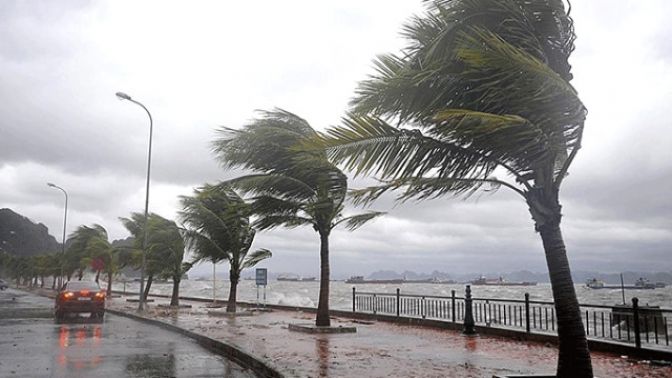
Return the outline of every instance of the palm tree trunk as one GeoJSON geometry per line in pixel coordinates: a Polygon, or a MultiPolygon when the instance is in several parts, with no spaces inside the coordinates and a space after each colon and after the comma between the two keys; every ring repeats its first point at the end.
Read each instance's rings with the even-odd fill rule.
{"type": "Polygon", "coordinates": [[[45,279],[44,276],[41,276],[40,281],[40,287],[43,288],[44,286],[45,279]]]}
{"type": "Polygon", "coordinates": [[[55,290],[56,284],[56,280],[57,278],[54,274],[52,284],[52,290],[55,290]]]}
{"type": "Polygon", "coordinates": [[[112,292],[112,286],[113,274],[112,270],[107,271],[108,281],[106,294],[108,297],[111,296],[112,292]]]}
{"type": "Polygon", "coordinates": [[[83,273],[83,269],[79,269],[78,274],[78,280],[81,281],[83,277],[84,271],[83,273]]]}
{"type": "Polygon", "coordinates": [[[181,278],[179,275],[175,275],[174,277],[173,275],[173,287],[171,299],[170,306],[179,306],[179,285],[180,287],[181,278]]]}
{"type": "Polygon", "coordinates": [[[153,279],[153,274],[149,274],[147,280],[144,293],[143,294],[143,300],[146,301],[148,296],[153,279]]]}
{"type": "Polygon", "coordinates": [[[557,317],[559,346],[559,353],[557,369],[557,377],[593,378],[591,359],[578,302],[570,270],[559,222],[550,223],[539,228],[545,252],[552,288],[557,317]]]}
{"type": "Polygon", "coordinates": [[[99,279],[101,271],[102,270],[98,270],[96,271],[95,282],[98,283],[99,283],[99,279]]]}
{"type": "Polygon", "coordinates": [[[319,231],[320,235],[320,287],[316,321],[316,326],[323,326],[327,327],[330,326],[329,309],[329,288],[330,280],[329,251],[329,231],[319,231]]]}
{"type": "Polygon", "coordinates": [[[227,304],[226,312],[236,312],[237,288],[239,280],[239,274],[232,269],[230,271],[230,289],[227,304]]]}

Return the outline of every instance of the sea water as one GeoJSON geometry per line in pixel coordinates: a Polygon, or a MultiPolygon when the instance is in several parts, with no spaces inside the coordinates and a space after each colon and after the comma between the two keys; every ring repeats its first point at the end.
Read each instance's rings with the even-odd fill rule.
{"type": "MultiPolygon", "coordinates": [[[[451,296],[451,291],[455,290],[457,297],[464,297],[465,284],[438,284],[416,283],[390,284],[351,284],[340,281],[330,281],[330,308],[335,309],[348,310],[352,308],[352,288],[355,287],[358,292],[369,292],[394,294],[399,287],[401,294],[414,294],[432,296],[451,296]]],[[[319,281],[300,282],[271,280],[266,287],[266,303],[292,306],[317,307],[319,292],[319,281]]],[[[524,300],[524,293],[530,293],[530,300],[552,301],[552,293],[550,283],[540,283],[534,286],[486,286],[472,285],[472,296],[476,298],[507,299],[524,300]]],[[[623,304],[621,289],[591,289],[583,285],[576,285],[575,288],[580,304],[608,305],[623,304]]],[[[629,305],[633,297],[639,298],[640,305],[659,306],[665,308],[672,308],[672,287],[643,290],[625,289],[625,300],[629,305]]],[[[180,288],[180,296],[213,298],[213,280],[182,280],[180,288]]],[[[256,287],[254,280],[240,280],[238,287],[237,297],[239,301],[256,302],[259,293],[259,302],[263,302],[264,287],[256,287]]],[[[230,286],[228,280],[216,280],[215,285],[215,293],[217,300],[227,300],[230,286]]],[[[172,282],[155,283],[151,287],[151,293],[168,295],[172,294],[172,282]]],[[[138,282],[127,282],[126,293],[134,293],[138,291],[138,282]]],[[[114,290],[122,290],[123,286],[122,282],[115,282],[114,290]]]]}

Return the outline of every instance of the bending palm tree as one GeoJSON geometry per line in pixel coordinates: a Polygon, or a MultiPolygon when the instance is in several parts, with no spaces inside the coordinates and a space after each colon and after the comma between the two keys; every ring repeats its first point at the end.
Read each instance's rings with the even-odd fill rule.
{"type": "Polygon", "coordinates": [[[222,185],[206,185],[197,191],[192,197],[182,196],[181,200],[184,210],[179,214],[183,221],[188,227],[185,233],[188,244],[195,254],[194,262],[207,260],[216,263],[227,259],[230,265],[230,289],[226,312],[236,312],[237,288],[242,270],[253,267],[259,262],[272,256],[268,249],[261,249],[249,253],[256,231],[250,226],[249,215],[249,206],[231,189],[222,185]]]}
{"type": "Polygon", "coordinates": [[[345,222],[347,228],[353,230],[380,214],[379,212],[370,212],[345,218],[342,215],[347,189],[347,177],[335,166],[328,161],[324,151],[305,152],[295,148],[305,139],[314,138],[317,134],[305,120],[291,113],[281,110],[263,113],[263,117],[255,120],[242,130],[220,129],[221,136],[214,144],[218,159],[226,167],[241,167],[253,170],[253,174],[230,180],[229,184],[253,196],[251,203],[252,212],[258,217],[254,224],[255,229],[265,230],[280,226],[292,228],[309,224],[320,235],[320,288],[316,322],[316,326],[330,326],[329,311],[329,236],[334,227],[345,222]]]}
{"type": "MultiPolygon", "coordinates": [[[[146,301],[154,277],[169,278],[173,281],[173,287],[170,306],[179,306],[179,288],[182,276],[191,268],[191,264],[183,262],[184,256],[184,241],[177,225],[172,221],[162,217],[157,214],[151,213],[147,221],[148,232],[146,266],[146,271],[148,275],[147,282],[143,296],[146,301]]],[[[138,213],[132,213],[130,218],[119,218],[124,226],[134,237],[135,248],[138,253],[142,253],[141,243],[144,224],[144,214],[138,213]]]]}
{"type": "Polygon", "coordinates": [[[113,276],[123,265],[123,258],[119,255],[123,252],[112,246],[108,239],[107,231],[101,225],[95,224],[91,227],[82,225],[77,228],[70,237],[74,240],[72,246],[75,251],[81,248],[85,256],[81,261],[91,262],[96,260],[100,261],[102,266],[94,268],[97,270],[96,280],[101,272],[105,272],[107,276],[107,296],[111,295],[113,276]]]}
{"type": "Polygon", "coordinates": [[[561,212],[559,189],[571,163],[580,148],[586,110],[569,82],[572,78],[568,61],[574,42],[573,23],[560,0],[535,1],[523,0],[446,0],[429,3],[425,17],[415,17],[403,30],[410,44],[403,54],[382,56],[375,62],[378,73],[360,85],[354,102],[354,112],[344,120],[345,125],[331,129],[317,145],[327,148],[334,160],[359,173],[375,172],[384,180],[384,184],[355,193],[357,200],[367,203],[389,190],[402,189],[399,200],[433,198],[448,194],[467,196],[484,187],[494,189],[502,186],[512,190],[525,200],[543,242],[558,318],[559,354],[557,373],[559,377],[592,377],[592,369],[587,343],[560,228],[561,212]],[[508,179],[497,177],[496,173],[508,173],[508,179]],[[390,126],[385,119],[397,122],[398,127],[390,126]]]}

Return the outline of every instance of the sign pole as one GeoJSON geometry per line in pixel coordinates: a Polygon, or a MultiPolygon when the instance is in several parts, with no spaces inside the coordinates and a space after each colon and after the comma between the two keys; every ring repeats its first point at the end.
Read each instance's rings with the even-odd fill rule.
{"type": "Polygon", "coordinates": [[[257,268],[255,271],[255,278],[257,290],[257,309],[259,306],[259,287],[263,285],[264,290],[263,295],[264,303],[264,307],[266,303],[266,289],[268,278],[268,272],[266,268],[257,268]]]}

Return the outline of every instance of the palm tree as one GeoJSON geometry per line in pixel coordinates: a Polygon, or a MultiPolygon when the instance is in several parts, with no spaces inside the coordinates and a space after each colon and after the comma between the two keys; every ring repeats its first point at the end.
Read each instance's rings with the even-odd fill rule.
{"type": "Polygon", "coordinates": [[[558,318],[559,354],[557,373],[559,377],[591,377],[592,369],[586,338],[560,227],[561,212],[559,189],[580,147],[586,111],[575,90],[569,83],[572,78],[568,61],[575,37],[572,21],[560,0],[535,1],[523,0],[440,0],[428,4],[426,14],[412,19],[404,28],[404,35],[410,42],[401,55],[385,55],[376,59],[377,74],[359,85],[352,112],[344,121],[344,125],[330,129],[317,145],[327,148],[335,162],[361,173],[375,172],[384,183],[355,193],[360,204],[372,201],[387,191],[402,189],[399,200],[435,198],[447,194],[469,196],[480,189],[506,187],[525,200],[543,242],[558,318]]]}
{"type": "Polygon", "coordinates": [[[342,216],[347,190],[347,176],[329,161],[324,151],[303,151],[298,148],[302,141],[316,137],[317,133],[305,120],[292,113],[279,109],[274,111],[262,112],[262,116],[240,130],[224,128],[219,130],[220,136],[214,143],[215,152],[221,164],[226,167],[240,167],[253,170],[252,174],[228,181],[228,183],[246,194],[252,195],[251,206],[253,213],[258,217],[254,224],[255,229],[265,230],[280,226],[291,228],[306,225],[312,226],[320,237],[320,288],[316,322],[316,326],[330,326],[329,311],[329,234],[338,225],[344,222],[348,229],[353,230],[383,213],[373,211],[349,217],[342,216]]]}
{"type": "Polygon", "coordinates": [[[251,227],[249,218],[250,212],[249,207],[235,191],[223,185],[206,185],[202,189],[197,189],[192,197],[182,196],[181,200],[183,207],[180,217],[187,226],[185,233],[189,246],[195,255],[194,262],[207,260],[215,263],[225,260],[230,263],[230,289],[226,312],[236,312],[236,305],[237,287],[242,270],[253,267],[259,262],[272,256],[268,249],[260,249],[249,253],[256,231],[251,227]]]}
{"type": "Polygon", "coordinates": [[[154,239],[153,249],[149,242],[152,237],[152,232],[160,230],[162,225],[169,221],[154,213],[149,214],[147,222],[148,232],[147,248],[143,252],[142,240],[143,240],[144,214],[135,212],[129,218],[119,218],[126,229],[130,232],[133,237],[133,251],[134,255],[133,264],[134,268],[140,269],[142,263],[141,261],[142,253],[146,253],[145,258],[145,273],[147,277],[142,299],[146,301],[152,285],[154,277],[159,275],[164,268],[166,263],[164,254],[170,253],[164,248],[162,248],[163,244],[161,240],[154,239]]]}
{"type": "MultiPolygon", "coordinates": [[[[172,279],[173,287],[170,306],[179,306],[179,288],[182,277],[191,267],[190,263],[183,262],[185,245],[180,231],[175,222],[162,217],[157,214],[149,214],[146,265],[146,270],[148,274],[147,284],[143,295],[146,300],[154,276],[172,279]]],[[[132,213],[130,218],[120,218],[123,224],[134,237],[137,251],[141,252],[142,228],[144,224],[144,214],[138,213],[132,213]]]]}
{"type": "Polygon", "coordinates": [[[78,227],[70,236],[73,240],[72,247],[76,250],[83,247],[84,256],[82,260],[93,267],[96,272],[96,282],[101,272],[104,272],[107,276],[107,296],[111,295],[112,291],[113,276],[119,269],[123,267],[128,259],[125,255],[127,252],[121,249],[113,247],[109,241],[107,231],[101,225],[95,224],[91,227],[83,225],[78,227]]]}

